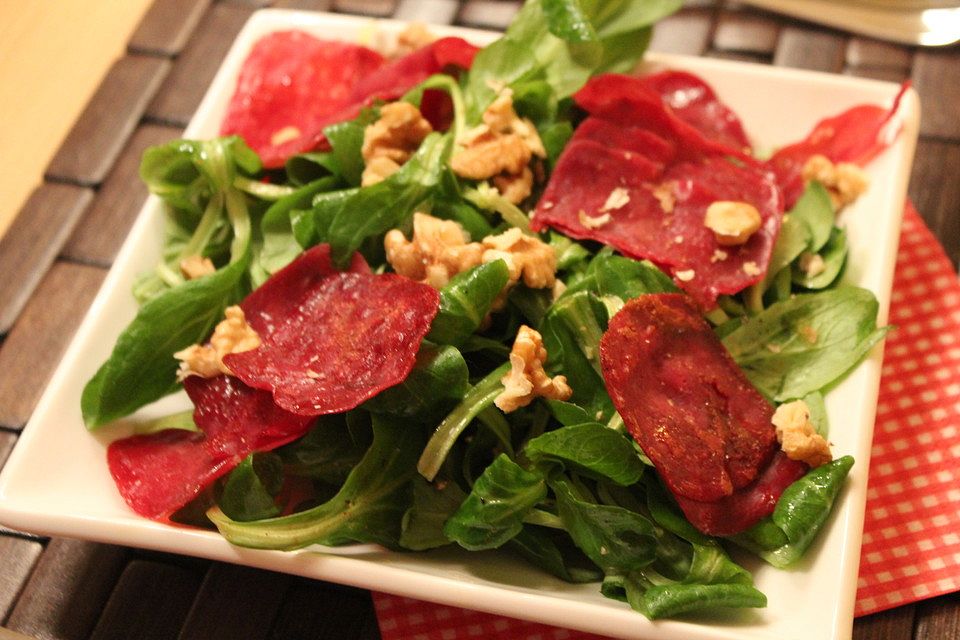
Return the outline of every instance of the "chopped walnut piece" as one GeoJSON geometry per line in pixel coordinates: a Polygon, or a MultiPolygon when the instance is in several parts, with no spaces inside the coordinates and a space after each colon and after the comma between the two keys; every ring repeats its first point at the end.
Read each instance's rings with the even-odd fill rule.
{"type": "Polygon", "coordinates": [[[543,368],[548,358],[540,333],[523,324],[517,334],[510,355],[511,370],[501,379],[505,389],[493,401],[503,412],[508,413],[529,404],[537,397],[560,400],[567,400],[572,394],[572,390],[567,383],[565,376],[560,375],[550,378],[543,368]]]}
{"type": "Polygon", "coordinates": [[[649,185],[652,194],[658,201],[663,212],[669,214],[673,212],[676,201],[676,196],[674,192],[675,181],[667,181],[656,185],[649,185]]]}
{"type": "Polygon", "coordinates": [[[230,369],[224,364],[223,359],[228,354],[249,351],[258,348],[262,342],[256,332],[247,324],[243,310],[238,306],[230,306],[225,311],[225,319],[217,325],[208,345],[192,345],[174,354],[175,358],[181,360],[180,368],[178,372],[178,380],[182,380],[188,376],[195,375],[207,378],[223,374],[232,375],[230,369]]]}
{"type": "Polygon", "coordinates": [[[609,193],[605,202],[598,211],[602,213],[619,209],[623,207],[630,202],[630,197],[627,190],[621,187],[616,187],[609,193]]]}
{"type": "Polygon", "coordinates": [[[436,37],[424,23],[414,22],[407,25],[405,29],[398,34],[397,39],[397,46],[392,55],[394,57],[401,57],[428,45],[434,41],[436,37]]]}
{"type": "Polygon", "coordinates": [[[578,213],[578,220],[582,226],[588,229],[595,229],[600,228],[609,223],[611,219],[610,213],[604,213],[601,215],[595,216],[591,216],[581,209],[578,213]]]}
{"type": "Polygon", "coordinates": [[[381,181],[399,169],[401,165],[411,157],[425,137],[432,132],[432,127],[415,106],[405,102],[399,101],[384,105],[380,110],[380,118],[364,129],[364,139],[361,152],[366,164],[361,182],[362,186],[368,186],[381,181]]]}
{"type": "Polygon", "coordinates": [[[210,259],[197,255],[187,257],[180,261],[179,266],[181,274],[188,280],[193,280],[214,273],[216,270],[214,265],[210,259]]]}
{"type": "Polygon", "coordinates": [[[400,230],[394,229],[387,233],[384,240],[387,260],[398,274],[430,285],[438,289],[444,286],[455,275],[480,264],[485,248],[479,243],[469,242],[469,235],[458,223],[437,218],[418,212],[413,216],[413,237],[409,242],[400,230]]]}
{"type": "Polygon", "coordinates": [[[517,228],[512,228],[501,234],[484,238],[482,242],[485,249],[481,259],[485,264],[501,258],[505,261],[510,271],[510,283],[516,283],[522,278],[525,285],[531,288],[548,288],[554,285],[557,266],[556,253],[552,247],[534,236],[524,234],[517,228]]]}
{"type": "Polygon", "coordinates": [[[529,167],[524,166],[520,174],[501,174],[493,177],[493,183],[496,188],[505,199],[514,204],[518,204],[528,197],[532,191],[533,179],[533,174],[529,167]]]}
{"type": "Polygon", "coordinates": [[[451,168],[459,176],[470,179],[479,180],[491,178],[501,173],[518,174],[526,167],[532,156],[529,149],[515,133],[495,136],[491,135],[481,137],[468,146],[455,153],[451,159],[451,168]]]}
{"type": "Polygon", "coordinates": [[[744,262],[741,268],[744,273],[749,276],[758,276],[763,273],[762,269],[759,267],[755,261],[748,261],[744,262]]]}
{"type": "Polygon", "coordinates": [[[859,166],[851,163],[839,163],[835,165],[830,159],[822,155],[817,154],[810,157],[804,165],[802,175],[805,182],[814,181],[820,182],[827,190],[835,211],[839,211],[857,199],[866,189],[869,183],[868,177],[859,166]]]}
{"type": "Polygon", "coordinates": [[[463,133],[457,140],[458,146],[451,159],[451,169],[459,176],[475,180],[493,179],[501,194],[515,204],[525,198],[532,188],[533,173],[529,173],[528,165],[533,157],[546,158],[546,151],[535,127],[529,120],[519,118],[513,107],[512,92],[509,88],[503,88],[482,115],[483,123],[463,133]]]}
{"type": "Polygon", "coordinates": [[[827,463],[832,460],[829,444],[816,430],[810,420],[809,409],[803,400],[798,400],[778,406],[772,418],[772,422],[776,429],[776,435],[782,449],[790,459],[804,462],[813,467],[817,467],[827,463]]]}
{"type": "Polygon", "coordinates": [[[710,204],[707,209],[704,220],[704,225],[712,231],[718,244],[722,246],[732,246],[745,244],[760,227],[762,223],[762,218],[756,207],[746,202],[730,201],[717,201],[710,204]]]}
{"type": "Polygon", "coordinates": [[[675,277],[679,280],[683,282],[687,282],[691,281],[695,278],[696,274],[693,269],[688,269],[675,272],[675,277]]]}

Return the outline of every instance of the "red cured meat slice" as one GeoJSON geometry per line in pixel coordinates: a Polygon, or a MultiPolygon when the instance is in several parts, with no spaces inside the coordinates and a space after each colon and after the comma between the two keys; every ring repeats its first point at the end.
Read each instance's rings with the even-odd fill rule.
{"type": "Polygon", "coordinates": [[[753,483],[736,491],[731,495],[713,502],[699,502],[680,496],[675,496],[678,504],[687,518],[698,530],[709,535],[728,536],[745,531],[763,518],[772,514],[779,498],[788,486],[803,476],[810,468],[802,462],[791,460],[781,451],[777,451],[769,464],[753,483]]]}
{"type": "Polygon", "coordinates": [[[383,57],[368,48],[341,42],[321,41],[301,31],[280,31],[265,36],[254,45],[240,72],[237,88],[229,104],[220,130],[223,135],[238,134],[260,155],[264,167],[281,167],[288,157],[310,149],[318,132],[326,125],[337,121],[330,118],[351,104],[355,80],[370,74],[382,66],[383,57]]]}
{"type": "Polygon", "coordinates": [[[610,147],[641,154],[652,161],[664,165],[672,160],[676,155],[676,146],[668,140],[661,137],[650,131],[639,127],[626,126],[596,117],[589,117],[578,126],[571,141],[586,140],[591,140],[610,147]]]}
{"type": "Polygon", "coordinates": [[[236,376],[252,387],[272,391],[275,402],[285,410],[304,415],[316,415],[346,411],[405,379],[414,364],[417,351],[439,307],[439,294],[435,289],[397,275],[334,271],[329,256],[329,246],[321,245],[307,252],[267,281],[241,304],[249,323],[261,338],[261,346],[253,350],[226,356],[223,360],[236,376]]]}
{"type": "Polygon", "coordinates": [[[188,503],[215,480],[230,471],[250,453],[271,450],[302,436],[311,424],[312,418],[292,414],[277,407],[269,393],[252,389],[233,377],[223,376],[208,379],[192,376],[184,381],[185,389],[195,405],[194,419],[200,431],[194,432],[171,429],[152,434],[132,436],[112,443],[108,448],[107,456],[109,469],[123,498],[136,513],[152,519],[163,520],[188,503]]]}
{"type": "Polygon", "coordinates": [[[256,43],[241,71],[236,92],[232,98],[221,128],[222,135],[236,134],[242,136],[250,147],[256,151],[267,168],[281,167],[289,156],[325,146],[323,128],[331,124],[352,119],[365,107],[379,100],[393,100],[432,75],[449,69],[469,67],[478,49],[460,38],[442,38],[404,57],[388,63],[377,53],[364,47],[341,42],[322,41],[300,31],[283,31],[269,34],[256,43]]]}
{"type": "Polygon", "coordinates": [[[717,97],[713,89],[704,80],[693,74],[684,71],[669,70],[641,77],[642,82],[658,93],[675,115],[694,127],[707,138],[733,148],[737,148],[750,153],[750,144],[739,117],[717,97]]]}
{"type": "Polygon", "coordinates": [[[533,228],[553,227],[575,238],[597,240],[613,247],[630,257],[651,259],[672,273],[679,284],[705,308],[714,306],[717,295],[737,292],[759,281],[769,261],[781,222],[782,203],[779,191],[766,172],[747,166],[740,166],[717,156],[670,165],[662,174],[658,164],[637,153],[624,151],[587,140],[572,142],[561,156],[533,217],[533,228]],[[754,205],[761,214],[762,226],[745,244],[736,247],[719,247],[713,234],[704,224],[706,209],[717,200],[743,201],[754,205]],[[603,209],[615,188],[629,198],[621,207],[603,209]],[[609,214],[609,221],[601,225],[583,217],[581,213],[594,219],[609,214]],[[671,201],[664,210],[663,197],[671,201]]]}
{"type": "Polygon", "coordinates": [[[692,159],[714,154],[733,156],[749,164],[758,164],[739,144],[733,146],[708,138],[695,127],[679,117],[669,108],[665,106],[662,97],[640,78],[616,74],[603,74],[593,78],[574,95],[575,102],[590,114],[623,126],[640,126],[677,145],[678,159],[692,159]]]}
{"type": "Polygon", "coordinates": [[[848,162],[864,165],[890,145],[900,128],[890,130],[889,126],[910,84],[905,83],[889,109],[874,105],[858,105],[837,115],[821,120],[803,140],[780,149],[768,160],[768,165],[776,175],[779,184],[784,193],[787,208],[791,208],[803,191],[804,185],[802,174],[803,166],[811,156],[819,154],[825,156],[835,163],[848,162]]]}
{"type": "Polygon", "coordinates": [[[600,359],[606,387],[628,430],[653,463],[669,490],[678,497],[704,502],[723,500],[753,482],[769,462],[776,448],[775,430],[771,422],[773,408],[749,382],[690,300],[681,294],[659,294],[636,297],[614,316],[600,342],[600,359]]]}

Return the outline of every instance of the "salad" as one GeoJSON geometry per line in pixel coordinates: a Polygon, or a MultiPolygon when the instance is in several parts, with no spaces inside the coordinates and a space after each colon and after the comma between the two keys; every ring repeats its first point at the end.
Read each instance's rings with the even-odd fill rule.
{"type": "Polygon", "coordinates": [[[319,42],[299,32],[279,32],[258,43],[245,65],[220,139],[175,142],[147,151],[140,172],[169,212],[163,262],[135,285],[142,308],[83,392],[83,415],[93,430],[183,387],[196,409],[143,425],[142,433],[110,444],[106,458],[121,494],[135,512],[158,520],[215,527],[235,545],[276,549],[369,542],[412,552],[454,544],[472,550],[506,547],[564,581],[600,583],[602,592],[653,618],[715,608],[765,606],[750,574],[727,555],[730,545],[746,548],[777,567],[800,559],[826,520],[853,459],[831,457],[823,395],[883,337],[872,293],[842,283],[847,244],[836,213],[865,186],[855,167],[881,152],[895,108],[863,105],[824,121],[805,138],[765,159],[755,157],[739,120],[700,78],[676,71],[639,79],[625,75],[642,55],[652,22],[676,8],[676,2],[564,4],[547,0],[528,2],[504,37],[482,50],[448,37],[388,60],[358,45],[319,42]]]}

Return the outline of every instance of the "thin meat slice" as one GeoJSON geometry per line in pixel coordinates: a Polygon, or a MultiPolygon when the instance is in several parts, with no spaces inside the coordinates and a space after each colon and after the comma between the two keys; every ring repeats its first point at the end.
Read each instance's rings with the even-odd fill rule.
{"type": "Polygon", "coordinates": [[[701,78],[689,72],[674,70],[668,70],[642,77],[641,81],[659,94],[661,98],[677,117],[691,125],[707,138],[718,142],[732,148],[738,148],[750,154],[750,143],[739,118],[730,108],[719,99],[713,89],[701,78]]]}
{"type": "Polygon", "coordinates": [[[789,459],[786,454],[778,450],[767,466],[753,483],[736,491],[731,495],[712,502],[701,502],[680,496],[675,496],[677,502],[687,519],[700,531],[709,535],[728,536],[745,531],[762,519],[772,514],[779,498],[788,486],[805,475],[809,468],[805,463],[789,459]]]}
{"type": "Polygon", "coordinates": [[[652,260],[673,275],[679,286],[688,292],[704,309],[713,307],[719,294],[735,293],[759,281],[768,264],[781,222],[782,205],[781,194],[766,172],[751,166],[738,165],[720,156],[708,156],[695,161],[672,163],[666,166],[635,151],[624,151],[612,139],[605,145],[590,139],[574,140],[562,154],[532,219],[535,230],[552,227],[576,238],[603,242],[632,258],[652,260]],[[708,206],[716,201],[744,201],[756,207],[761,217],[761,227],[745,244],[732,247],[718,245],[714,233],[703,224],[708,206]]]}
{"type": "Polygon", "coordinates": [[[269,33],[256,43],[242,66],[236,90],[229,104],[221,129],[221,135],[239,134],[260,156],[265,168],[278,168],[292,155],[324,147],[326,143],[323,130],[326,126],[355,118],[363,108],[381,100],[394,100],[433,74],[468,68],[478,48],[459,38],[443,38],[389,63],[379,53],[362,46],[341,42],[319,40],[299,30],[269,33]]]}
{"type": "Polygon", "coordinates": [[[709,137],[692,124],[680,117],[664,101],[663,97],[641,78],[617,74],[603,74],[590,79],[574,96],[575,102],[590,114],[623,126],[640,126],[675,144],[678,151],[677,160],[694,159],[707,155],[726,155],[737,158],[748,164],[758,164],[738,142],[732,145],[709,137]]]}
{"type": "Polygon", "coordinates": [[[899,131],[899,126],[893,120],[901,101],[910,85],[905,82],[890,108],[886,108],[875,105],[858,105],[837,115],[821,120],[803,140],[781,148],[766,163],[774,173],[783,192],[787,209],[791,208],[803,191],[804,185],[802,174],[803,166],[812,155],[823,155],[835,163],[848,162],[863,166],[891,144],[899,131]]]}
{"type": "Polygon", "coordinates": [[[354,102],[353,91],[356,78],[370,75],[384,64],[383,57],[368,48],[347,43],[319,40],[301,31],[279,31],[265,36],[256,43],[242,66],[236,90],[228,106],[221,128],[222,135],[239,134],[258,155],[267,168],[281,167],[289,156],[311,149],[318,132],[331,123],[354,102]]]}
{"type": "Polygon", "coordinates": [[[439,307],[439,294],[435,289],[395,274],[375,275],[364,271],[367,265],[357,258],[352,272],[337,272],[331,264],[328,245],[320,245],[307,252],[268,280],[241,304],[249,324],[260,335],[261,345],[253,350],[226,356],[224,362],[236,376],[252,387],[271,391],[275,401],[282,408],[301,415],[337,413],[351,409],[385,389],[403,381],[413,367],[417,352],[439,307]]]}
{"type": "MultiPolygon", "coordinates": [[[[613,318],[600,343],[600,359],[606,387],[627,428],[654,465],[666,485],[682,505],[687,502],[710,503],[731,499],[737,492],[746,491],[763,475],[778,447],[771,419],[774,410],[746,378],[692,302],[682,294],[651,294],[632,299],[613,318]]],[[[707,526],[743,530],[765,514],[765,508],[744,509],[731,515],[732,521],[707,526]]]]}
{"type": "Polygon", "coordinates": [[[115,441],[108,447],[107,456],[109,469],[122,497],[135,512],[151,519],[164,520],[195,498],[214,481],[231,470],[251,453],[273,449],[301,437],[310,426],[313,418],[293,414],[277,407],[269,393],[252,389],[233,377],[221,376],[207,379],[191,375],[183,383],[195,406],[194,419],[199,432],[171,429],[151,434],[134,436],[115,441]]]}
{"type": "Polygon", "coordinates": [[[616,149],[639,154],[662,167],[673,160],[676,156],[677,152],[675,143],[639,126],[627,126],[597,117],[589,117],[578,126],[571,141],[590,140],[594,141],[605,146],[615,145],[616,149]]]}

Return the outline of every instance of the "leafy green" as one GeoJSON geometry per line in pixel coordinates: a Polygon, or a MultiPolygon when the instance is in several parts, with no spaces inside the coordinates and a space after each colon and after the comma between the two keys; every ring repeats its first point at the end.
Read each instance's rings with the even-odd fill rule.
{"type": "Polygon", "coordinates": [[[445,482],[429,483],[421,477],[415,477],[414,482],[414,495],[413,504],[403,517],[400,544],[403,548],[413,550],[423,550],[444,546],[452,542],[443,532],[444,524],[457,510],[467,496],[455,482],[445,482]]]}
{"type": "Polygon", "coordinates": [[[631,443],[619,433],[597,423],[587,423],[565,427],[545,433],[529,441],[524,449],[524,454],[534,462],[549,460],[557,461],[569,466],[571,470],[598,478],[605,478],[624,486],[631,485],[639,481],[645,467],[638,459],[631,443]]]}
{"type": "Polygon", "coordinates": [[[809,234],[809,242],[807,249],[814,253],[820,251],[829,239],[834,226],[835,214],[829,195],[825,187],[817,181],[811,181],[792,208],[787,214],[790,220],[803,223],[809,234]]]}
{"type": "Polygon", "coordinates": [[[281,510],[275,499],[282,487],[283,481],[281,460],[275,453],[268,452],[250,454],[228,475],[217,503],[220,509],[229,517],[238,521],[249,521],[278,516],[281,510]]]}
{"type": "Polygon", "coordinates": [[[823,526],[829,515],[845,479],[854,463],[852,456],[845,456],[809,471],[806,475],[789,486],[780,497],[772,515],[735,539],[756,551],[760,556],[772,565],[783,568],[794,563],[802,557],[823,526]],[[769,537],[771,524],[782,532],[781,545],[773,546],[777,539],[769,537]]]}
{"type": "Polygon", "coordinates": [[[842,287],[815,294],[802,294],[773,305],[761,313],[743,322],[741,326],[723,338],[723,343],[754,385],[769,398],[779,402],[803,397],[812,392],[820,390],[835,382],[854,367],[887,332],[887,328],[876,328],[878,304],[871,291],[854,287],[842,287]]]}
{"type": "Polygon", "coordinates": [[[492,405],[495,398],[504,389],[501,380],[511,366],[507,363],[494,370],[467,392],[459,404],[437,427],[423,451],[417,465],[418,472],[430,482],[434,479],[458,437],[476,416],[492,405]]]}
{"type": "Polygon", "coordinates": [[[516,551],[532,564],[567,582],[578,583],[596,582],[603,578],[603,574],[575,545],[566,533],[562,531],[526,524],[521,531],[508,542],[510,548],[516,551]]]}
{"type": "Polygon", "coordinates": [[[440,309],[432,324],[428,339],[441,344],[460,345],[479,328],[495,300],[502,292],[509,278],[509,271],[504,260],[495,260],[459,274],[440,290],[440,309]]]}
{"type": "Polygon", "coordinates": [[[123,417],[177,389],[176,375],[178,363],[173,354],[193,344],[204,341],[222,318],[226,307],[240,300],[244,292],[242,280],[248,261],[243,259],[205,277],[189,281],[161,293],[142,306],[134,319],[120,335],[109,358],[84,387],[81,399],[81,408],[85,424],[90,430],[123,417]]]}
{"type": "Polygon", "coordinates": [[[450,137],[433,132],[424,140],[416,154],[395,173],[384,180],[372,186],[344,193],[342,197],[316,201],[311,214],[315,228],[326,228],[326,236],[319,239],[329,241],[335,263],[343,267],[368,238],[376,237],[391,229],[403,226],[411,217],[417,206],[429,199],[438,184],[450,152],[450,137]]]}
{"type": "Polygon", "coordinates": [[[414,367],[402,382],[385,390],[363,404],[365,408],[374,413],[388,413],[400,416],[409,417],[425,413],[444,401],[459,400],[469,387],[469,372],[464,358],[454,346],[437,346],[424,342],[418,353],[414,367]]]}
{"type": "Polygon", "coordinates": [[[523,519],[532,508],[546,496],[547,489],[544,477],[539,473],[527,471],[512,461],[502,453],[489,465],[475,483],[470,493],[450,519],[446,522],[443,531],[446,536],[468,550],[497,549],[519,533],[523,527],[523,519]]]}
{"type": "Polygon", "coordinates": [[[344,416],[340,415],[320,416],[309,432],[300,439],[277,450],[288,474],[295,476],[313,478],[337,486],[345,482],[351,470],[362,458],[368,443],[358,441],[351,436],[344,416]]]}
{"type": "Polygon", "coordinates": [[[392,548],[399,547],[400,521],[412,502],[411,480],[414,476],[414,464],[421,445],[414,429],[402,422],[375,416],[373,420],[374,437],[373,444],[350,474],[345,484],[331,500],[313,508],[292,515],[250,522],[239,522],[230,518],[218,508],[211,509],[207,515],[227,540],[239,546],[270,549],[293,550],[313,544],[336,545],[358,542],[373,542],[392,548]]]}
{"type": "Polygon", "coordinates": [[[656,541],[653,525],[641,515],[618,506],[602,505],[583,498],[569,479],[561,475],[551,479],[550,486],[556,494],[559,515],[565,527],[577,545],[593,562],[607,573],[625,573],[648,565],[655,559],[656,541]]]}
{"type": "Polygon", "coordinates": [[[831,232],[828,240],[821,250],[820,255],[824,263],[824,270],[815,275],[811,275],[801,269],[798,263],[794,263],[792,271],[792,282],[804,288],[814,290],[827,288],[836,281],[844,267],[848,251],[847,239],[845,231],[835,227],[831,232]]]}

